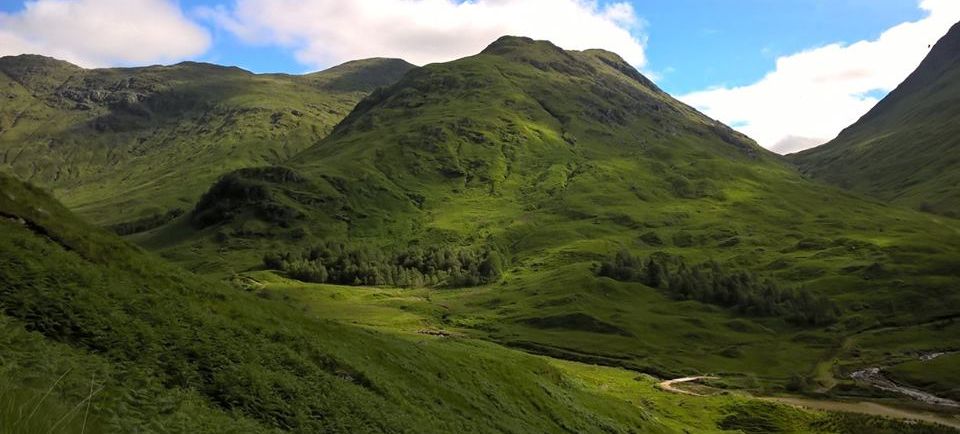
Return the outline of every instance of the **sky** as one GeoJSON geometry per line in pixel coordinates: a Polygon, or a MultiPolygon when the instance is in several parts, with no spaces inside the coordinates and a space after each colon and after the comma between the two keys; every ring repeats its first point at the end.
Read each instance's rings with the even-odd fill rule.
{"type": "Polygon", "coordinates": [[[566,49],[603,48],[618,53],[672,95],[754,138],[764,147],[780,153],[794,152],[829,141],[843,128],[857,120],[908,75],[952,24],[960,21],[960,0],[370,0],[0,0],[0,55],[31,53],[56,57],[87,67],[131,66],[195,60],[237,66],[256,72],[306,73],[354,59],[372,57],[400,57],[418,65],[451,60],[477,53],[499,36],[509,34],[550,40],[566,49]]]}

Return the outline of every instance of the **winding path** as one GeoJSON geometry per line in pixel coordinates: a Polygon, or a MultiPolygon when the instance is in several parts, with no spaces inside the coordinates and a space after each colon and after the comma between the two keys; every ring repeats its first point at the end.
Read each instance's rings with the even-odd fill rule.
{"type": "Polygon", "coordinates": [[[695,396],[704,396],[704,395],[674,387],[674,384],[690,382],[695,382],[705,380],[717,379],[720,377],[706,376],[694,376],[690,377],[686,377],[658,382],[658,387],[664,391],[695,396]]]}
{"type": "MultiPolygon", "coordinates": [[[[795,397],[758,397],[757,399],[810,409],[828,411],[850,412],[878,416],[885,416],[905,420],[922,421],[939,424],[960,429],[960,419],[918,410],[888,406],[878,403],[865,401],[859,402],[850,402],[812,399],[795,397]]],[[[656,385],[661,389],[668,392],[693,396],[705,396],[705,395],[674,387],[676,384],[692,382],[697,382],[703,380],[718,379],[718,377],[710,376],[692,376],[662,381],[656,385]]]]}
{"type": "Polygon", "coordinates": [[[763,397],[759,399],[805,408],[825,411],[858,413],[877,416],[882,416],[905,420],[922,421],[944,425],[960,430],[960,419],[917,410],[889,406],[874,402],[863,401],[857,402],[850,402],[789,397],[763,397]]]}

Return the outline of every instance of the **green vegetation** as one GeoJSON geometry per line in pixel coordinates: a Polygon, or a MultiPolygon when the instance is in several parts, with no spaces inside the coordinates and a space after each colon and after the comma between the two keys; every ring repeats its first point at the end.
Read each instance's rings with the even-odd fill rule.
{"type": "MultiPolygon", "coordinates": [[[[43,394],[21,389],[4,388],[0,390],[0,432],[9,433],[36,434],[55,432],[70,434],[88,432],[97,432],[103,429],[95,420],[91,419],[89,412],[91,400],[95,395],[96,389],[92,389],[89,395],[71,407],[64,405],[46,393],[43,394]]],[[[52,384],[50,391],[55,388],[57,384],[52,384]]]]}
{"type": "MultiPolygon", "coordinates": [[[[13,172],[50,186],[74,209],[136,242],[137,246],[81,222],[39,190],[0,174],[0,323],[7,332],[0,342],[0,374],[12,390],[32,397],[54,385],[49,412],[74,407],[90,395],[92,419],[111,431],[294,432],[666,432],[736,430],[747,432],[858,432],[866,425],[879,431],[935,432],[941,428],[846,415],[831,415],[753,400],[744,393],[820,392],[832,397],[882,395],[847,378],[850,371],[958,346],[954,325],[942,324],[960,315],[960,223],[870,200],[804,179],[794,168],[729,128],[672,99],[616,55],[601,50],[565,51],[547,42],[505,36],[476,56],[411,70],[388,88],[371,90],[382,70],[399,71],[396,62],[351,63],[319,76],[256,76],[237,70],[194,64],[126,70],[85,71],[44,58],[0,59],[15,99],[48,95],[46,103],[4,107],[1,140],[13,172]],[[655,378],[706,373],[719,375],[713,396],[693,398],[657,390],[655,378]],[[37,162],[46,147],[19,152],[20,142],[53,144],[78,151],[43,157],[66,163],[58,176],[37,162]],[[123,94],[74,94],[81,78],[95,90],[121,79],[123,94]],[[90,110],[72,109],[69,123],[54,112],[91,100],[90,110]],[[369,92],[333,130],[326,129],[355,101],[369,92]],[[197,77],[209,77],[212,83],[190,87],[197,77]],[[330,97],[347,88],[354,99],[330,97]],[[127,159],[130,148],[150,157],[127,159]],[[124,170],[103,169],[106,160],[124,170]]],[[[925,382],[919,386],[953,391],[952,375],[925,382]]]]}
{"type": "MultiPolygon", "coordinates": [[[[6,284],[0,294],[0,414],[4,430],[18,432],[166,431],[171,432],[274,432],[291,431],[544,432],[562,430],[582,432],[668,432],[713,431],[730,422],[730,413],[756,412],[750,398],[732,395],[709,397],[690,407],[686,397],[656,390],[653,379],[628,371],[543,358],[436,330],[447,321],[429,299],[436,289],[402,290],[308,285],[278,278],[266,272],[242,276],[234,289],[172,267],[107,233],[80,222],[40,191],[0,174],[0,276],[6,284]]],[[[818,428],[837,417],[774,405],[772,411],[783,424],[805,432],[857,432],[856,426],[818,428]]],[[[885,421],[903,432],[937,432],[934,426],[885,421]]]]}
{"type": "Polygon", "coordinates": [[[778,316],[797,324],[814,326],[833,323],[838,315],[838,307],[824,296],[815,296],[804,290],[783,290],[768,279],[763,279],[754,274],[743,272],[731,273],[714,261],[688,266],[683,258],[663,254],[650,256],[646,261],[632,255],[627,251],[619,251],[612,260],[602,262],[597,270],[598,275],[625,281],[641,282],[650,287],[665,289],[672,297],[682,300],[694,300],[734,308],[741,314],[751,316],[778,316]]]}
{"type": "Polygon", "coordinates": [[[957,367],[960,362],[960,353],[943,354],[931,360],[914,360],[896,365],[885,371],[896,382],[921,388],[942,397],[948,398],[960,402],[960,371],[957,367]]]}
{"type": "Polygon", "coordinates": [[[728,407],[726,415],[719,423],[719,427],[726,430],[734,430],[750,434],[801,432],[861,432],[894,434],[905,432],[928,433],[942,433],[955,432],[953,429],[941,426],[912,424],[880,418],[848,413],[833,413],[828,416],[814,419],[799,417],[781,406],[766,402],[755,401],[728,407]]]}
{"type": "Polygon", "coordinates": [[[378,87],[393,83],[414,66],[396,59],[373,59],[351,62],[321,72],[299,76],[276,74],[256,75],[237,68],[190,62],[169,66],[85,70],[68,63],[39,56],[25,55],[0,58],[0,98],[0,167],[38,185],[49,188],[70,207],[95,223],[117,227],[124,233],[149,229],[172,209],[190,209],[201,193],[219,176],[234,169],[283,161],[321,139],[347,114],[360,99],[378,87]]]}
{"type": "MultiPolygon", "coordinates": [[[[136,242],[198,273],[224,278],[263,267],[264,254],[290,253],[288,263],[301,260],[293,271],[303,279],[331,281],[328,260],[321,260],[327,279],[305,251],[330,240],[383,253],[373,263],[397,266],[394,254],[416,247],[480,251],[494,245],[505,265],[500,278],[476,287],[455,289],[445,301],[448,320],[476,336],[539,354],[622,367],[662,375],[722,372],[742,387],[759,392],[819,386],[813,379],[829,371],[834,357],[857,363],[851,354],[836,355],[847,337],[883,325],[911,326],[960,311],[960,223],[867,200],[803,179],[793,168],[744,137],[669,97],[612,53],[596,50],[569,53],[543,41],[504,37],[479,55],[413,70],[393,86],[370,95],[323,140],[279,166],[235,171],[214,185],[189,215],[135,237],[136,242]],[[735,299],[678,282],[676,290],[596,277],[594,266],[623,248],[642,258],[661,252],[682,258],[689,264],[717,264],[697,267],[704,280],[727,282],[743,290],[735,299]]],[[[381,278],[351,275],[336,281],[348,283],[390,283],[381,269],[381,278]]],[[[891,343],[884,342],[860,351],[886,352],[891,343]]],[[[687,265],[682,279],[694,282],[694,266],[687,265]]],[[[284,269],[281,258],[275,257],[269,268],[284,269]]]]}
{"type": "Polygon", "coordinates": [[[787,157],[810,176],[846,188],[927,212],[932,212],[956,218],[960,216],[960,142],[960,108],[960,24],[955,26],[934,46],[925,59],[909,77],[856,123],[846,129],[834,140],[822,146],[787,157]]]}
{"type": "MultiPolygon", "coordinates": [[[[444,318],[413,306],[426,307],[430,300],[411,298],[410,290],[310,286],[262,274],[245,276],[244,285],[231,288],[170,266],[107,233],[80,222],[40,191],[0,175],[0,276],[6,284],[0,294],[0,349],[4,356],[0,361],[0,426],[18,432],[125,432],[141,430],[175,432],[398,432],[546,432],[564,430],[583,432],[660,432],[715,431],[728,412],[753,406],[751,398],[729,395],[710,397],[690,409],[684,397],[654,389],[654,380],[629,371],[547,359],[447,333],[424,333],[411,327],[441,326],[444,318]],[[368,292],[372,298],[358,303],[357,294],[368,292]]],[[[777,414],[810,432],[833,416],[777,406],[777,414]]],[[[930,426],[887,422],[908,432],[925,432],[930,426]]],[[[856,432],[852,427],[828,432],[856,432]]]]}
{"type": "MultiPolygon", "coordinates": [[[[165,265],[114,237],[76,221],[64,209],[38,192],[3,176],[0,208],[3,212],[0,275],[6,284],[0,292],[4,326],[14,332],[4,346],[3,373],[33,364],[79,364],[77,369],[54,367],[53,372],[70,373],[55,395],[63,402],[74,402],[70,397],[87,391],[91,380],[104,389],[92,399],[98,415],[111,430],[129,431],[137,427],[168,425],[171,430],[195,432],[232,430],[253,432],[277,429],[339,432],[413,430],[430,432],[469,431],[551,431],[560,424],[579,430],[619,429],[648,425],[642,414],[615,402],[599,405],[604,399],[565,385],[560,375],[539,359],[481,343],[436,342],[424,348],[413,338],[371,332],[310,318],[282,298],[229,288],[165,265]]],[[[34,376],[11,376],[19,382],[34,376]]],[[[14,381],[9,387],[29,387],[14,381]]]]}
{"type": "Polygon", "coordinates": [[[288,253],[264,255],[264,265],[269,268],[282,270],[295,279],[317,283],[335,283],[353,285],[415,287],[431,286],[464,287],[475,286],[494,282],[499,278],[503,267],[502,258],[495,249],[458,249],[430,247],[426,248],[412,248],[399,252],[388,254],[381,250],[369,248],[359,248],[342,243],[326,242],[311,248],[299,255],[288,253]]]}
{"type": "Polygon", "coordinates": [[[142,232],[159,227],[184,214],[184,210],[180,208],[175,208],[169,210],[164,213],[157,213],[132,221],[108,225],[107,229],[119,235],[129,235],[142,232]]]}
{"type": "MultiPolygon", "coordinates": [[[[280,227],[289,227],[295,219],[303,218],[303,212],[294,207],[284,204],[270,188],[272,184],[297,187],[304,187],[307,181],[291,169],[283,167],[258,167],[243,169],[229,173],[218,180],[200,199],[190,216],[192,222],[196,227],[202,228],[231,221],[244,214],[252,215],[258,219],[280,227]]],[[[296,196],[295,201],[302,206],[323,205],[324,198],[296,196]]],[[[289,190],[286,190],[291,197],[295,194],[289,190]]]]}

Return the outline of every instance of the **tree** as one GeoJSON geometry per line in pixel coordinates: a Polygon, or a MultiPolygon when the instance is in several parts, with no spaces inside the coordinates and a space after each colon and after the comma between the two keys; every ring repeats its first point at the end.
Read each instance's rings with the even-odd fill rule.
{"type": "Polygon", "coordinates": [[[480,264],[479,271],[481,276],[485,282],[491,282],[497,280],[500,276],[502,272],[503,262],[499,253],[495,250],[492,250],[487,253],[485,260],[480,264]]]}
{"type": "Polygon", "coordinates": [[[646,281],[643,283],[655,288],[659,288],[663,285],[664,275],[663,267],[656,261],[652,258],[650,258],[647,263],[646,270],[646,281]]]}

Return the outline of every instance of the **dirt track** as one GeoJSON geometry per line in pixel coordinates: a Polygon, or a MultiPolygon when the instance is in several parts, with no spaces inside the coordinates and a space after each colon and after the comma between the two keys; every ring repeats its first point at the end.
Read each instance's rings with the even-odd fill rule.
{"type": "MultiPolygon", "coordinates": [[[[898,419],[911,420],[916,420],[945,425],[954,428],[960,429],[960,418],[956,418],[904,408],[897,408],[873,402],[849,402],[788,397],[759,397],[759,399],[800,407],[817,410],[848,412],[890,417],[898,419]]],[[[719,378],[710,376],[692,376],[662,381],[657,385],[660,389],[669,392],[694,396],[704,396],[704,395],[675,387],[676,384],[700,381],[719,378]]]]}
{"type": "Polygon", "coordinates": [[[899,419],[916,420],[937,423],[955,428],[960,429],[960,419],[952,418],[918,411],[892,407],[872,402],[844,402],[838,401],[783,397],[761,398],[762,399],[800,407],[819,410],[849,412],[890,417],[899,419]]]}
{"type": "Polygon", "coordinates": [[[658,387],[664,391],[695,396],[703,396],[703,395],[689,391],[673,387],[674,384],[701,381],[701,380],[718,379],[718,377],[706,376],[694,376],[690,377],[686,377],[658,382],[658,387]]]}

